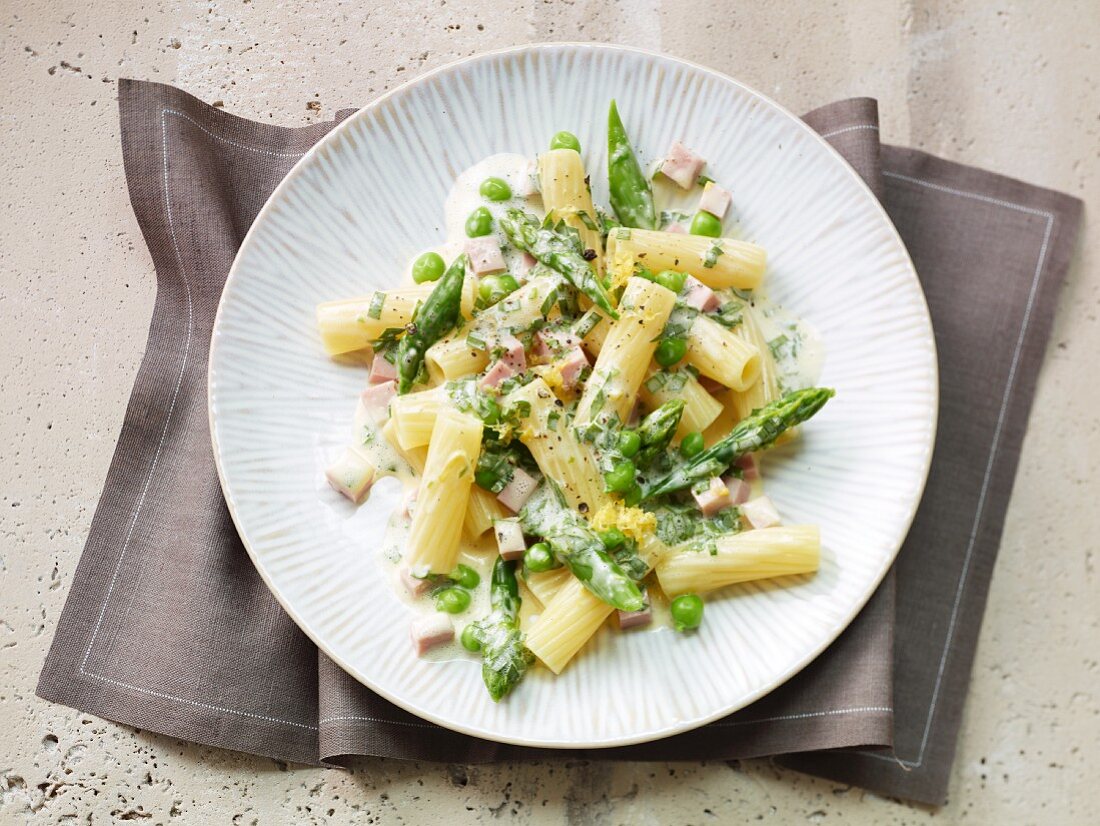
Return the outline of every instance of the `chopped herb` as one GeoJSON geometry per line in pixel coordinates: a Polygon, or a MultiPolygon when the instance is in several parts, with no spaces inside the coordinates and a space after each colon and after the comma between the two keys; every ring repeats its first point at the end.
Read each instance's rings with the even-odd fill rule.
{"type": "Polygon", "coordinates": [[[743,320],[742,311],[742,305],[734,301],[730,301],[720,306],[718,310],[712,317],[716,321],[726,327],[731,329],[741,324],[743,320]]]}
{"type": "Polygon", "coordinates": [[[705,187],[707,183],[713,183],[714,179],[704,174],[700,174],[697,179],[697,185],[701,187],[705,187]]]}
{"type": "Polygon", "coordinates": [[[615,236],[617,240],[630,240],[631,236],[631,230],[628,228],[619,228],[615,230],[615,236]]]}
{"type": "Polygon", "coordinates": [[[691,215],[682,211],[676,210],[663,210],[660,214],[660,228],[663,230],[672,224],[686,221],[690,219],[691,215]]]}
{"type": "Polygon", "coordinates": [[[599,229],[597,224],[584,210],[580,210],[576,214],[578,218],[584,225],[588,229],[592,231],[598,231],[599,229]]]}
{"type": "Polygon", "coordinates": [[[705,254],[703,265],[706,268],[713,268],[716,264],[718,259],[723,253],[721,246],[718,242],[713,242],[705,254]]]}
{"type": "Polygon", "coordinates": [[[471,349],[478,350],[488,350],[487,342],[474,332],[467,333],[466,342],[471,349]]]}
{"type": "Polygon", "coordinates": [[[386,296],[384,292],[376,291],[372,296],[368,311],[368,317],[376,320],[380,319],[386,296]]]}

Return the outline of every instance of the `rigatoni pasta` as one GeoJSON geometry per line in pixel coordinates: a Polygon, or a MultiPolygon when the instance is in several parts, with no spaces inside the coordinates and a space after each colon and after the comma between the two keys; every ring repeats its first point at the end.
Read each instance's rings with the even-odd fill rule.
{"type": "Polygon", "coordinates": [[[632,228],[616,229],[609,234],[607,249],[610,271],[614,278],[621,278],[639,264],[653,271],[668,270],[688,273],[712,288],[751,290],[759,286],[763,278],[766,265],[766,251],[757,245],[728,238],[717,238],[632,228]]]}

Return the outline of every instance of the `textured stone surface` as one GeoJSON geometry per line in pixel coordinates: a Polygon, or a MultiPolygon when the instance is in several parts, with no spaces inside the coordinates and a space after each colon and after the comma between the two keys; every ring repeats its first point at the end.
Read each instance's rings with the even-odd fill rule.
{"type": "Polygon", "coordinates": [[[330,117],[428,69],[476,51],[536,40],[611,40],[659,49],[722,69],[799,111],[848,94],[874,95],[881,103],[885,137],[1073,193],[1100,207],[1100,7],[1093,0],[1015,3],[879,0],[828,5],[811,2],[757,3],[719,13],[719,4],[698,0],[514,2],[505,10],[490,0],[362,4],[238,2],[155,4],[39,0],[0,6],[0,156],[4,184],[0,207],[0,778],[0,823],[105,823],[126,818],[151,823],[428,823],[444,816],[453,824],[508,820],[541,823],[919,823],[928,822],[1095,823],[1091,799],[1100,751],[1100,548],[1100,511],[1093,500],[1100,487],[1100,390],[1095,379],[1100,337],[1099,229],[1088,213],[1080,255],[1062,294],[986,617],[948,806],[937,813],[777,769],[764,760],[725,764],[591,764],[580,762],[470,768],[370,760],[351,773],[298,769],[145,734],[39,701],[33,694],[36,677],[81,550],[142,350],[154,292],[151,265],[126,198],[118,140],[114,80],[123,75],[171,82],[246,116],[292,125],[330,117]]]}

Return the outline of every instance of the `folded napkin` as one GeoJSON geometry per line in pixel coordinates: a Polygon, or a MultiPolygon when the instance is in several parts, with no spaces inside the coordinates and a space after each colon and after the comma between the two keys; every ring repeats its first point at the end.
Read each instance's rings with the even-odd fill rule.
{"type": "MultiPolygon", "coordinates": [[[[192,741],[299,762],[324,763],[362,755],[469,762],[561,756],[562,752],[506,746],[450,732],[406,713],[371,693],[321,654],[279,607],[250,563],[225,508],[213,464],[205,409],[208,342],[221,288],[238,246],[268,195],[303,153],[336,124],[285,129],[237,118],[160,83],[120,82],[123,153],[131,200],[156,268],[158,291],[146,349],[99,506],[37,689],[39,696],[130,725],[192,741]]],[[[784,686],[729,718],[656,744],[570,753],[574,756],[639,760],[726,758],[784,754],[788,765],[890,794],[935,803],[942,802],[986,591],[1052,313],[1054,292],[1068,264],[1081,205],[1075,199],[915,152],[880,146],[875,102],[863,98],[820,108],[805,119],[847,158],[887,207],[915,259],[931,307],[941,364],[941,415],[934,464],[921,508],[897,565],[855,621],[825,653],[784,686]]]]}

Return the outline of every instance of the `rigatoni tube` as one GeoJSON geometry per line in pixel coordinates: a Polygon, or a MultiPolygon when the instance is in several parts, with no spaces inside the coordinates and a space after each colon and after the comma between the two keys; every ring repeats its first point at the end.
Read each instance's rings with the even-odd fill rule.
{"type": "Polygon", "coordinates": [[[717,238],[659,231],[623,228],[610,230],[607,245],[608,266],[614,282],[619,283],[632,271],[635,264],[643,266],[655,273],[665,269],[689,273],[712,289],[754,289],[762,282],[766,266],[766,252],[761,246],[728,238],[717,238]]]}
{"type": "Polygon", "coordinates": [[[714,320],[702,314],[696,318],[687,334],[687,350],[684,361],[702,374],[729,388],[739,391],[747,390],[758,378],[761,367],[761,355],[757,348],[714,320]]]}
{"type": "Polygon", "coordinates": [[[553,149],[538,156],[538,174],[543,203],[547,216],[554,222],[561,220],[578,231],[583,247],[596,253],[595,264],[599,273],[603,274],[603,257],[604,247],[588,182],[581,155],[574,149],[553,149]]]}
{"type": "Polygon", "coordinates": [[[811,573],[818,569],[820,561],[820,534],[817,525],[802,525],[765,528],[731,535],[717,539],[715,554],[694,550],[680,552],[662,559],[656,567],[658,579],[663,590],[670,596],[688,593],[702,593],[737,583],[783,576],[811,573]]]}
{"type": "Polygon", "coordinates": [[[413,575],[423,576],[429,573],[449,573],[455,568],[461,535],[480,449],[483,427],[479,419],[446,407],[437,417],[428,452],[406,550],[406,561],[413,575]]]}
{"type": "Polygon", "coordinates": [[[629,279],[619,304],[620,318],[611,324],[576,412],[574,423],[579,426],[603,417],[617,416],[620,422],[625,422],[648,370],[657,342],[675,304],[676,296],[672,291],[651,281],[636,277],[629,279]]]}

